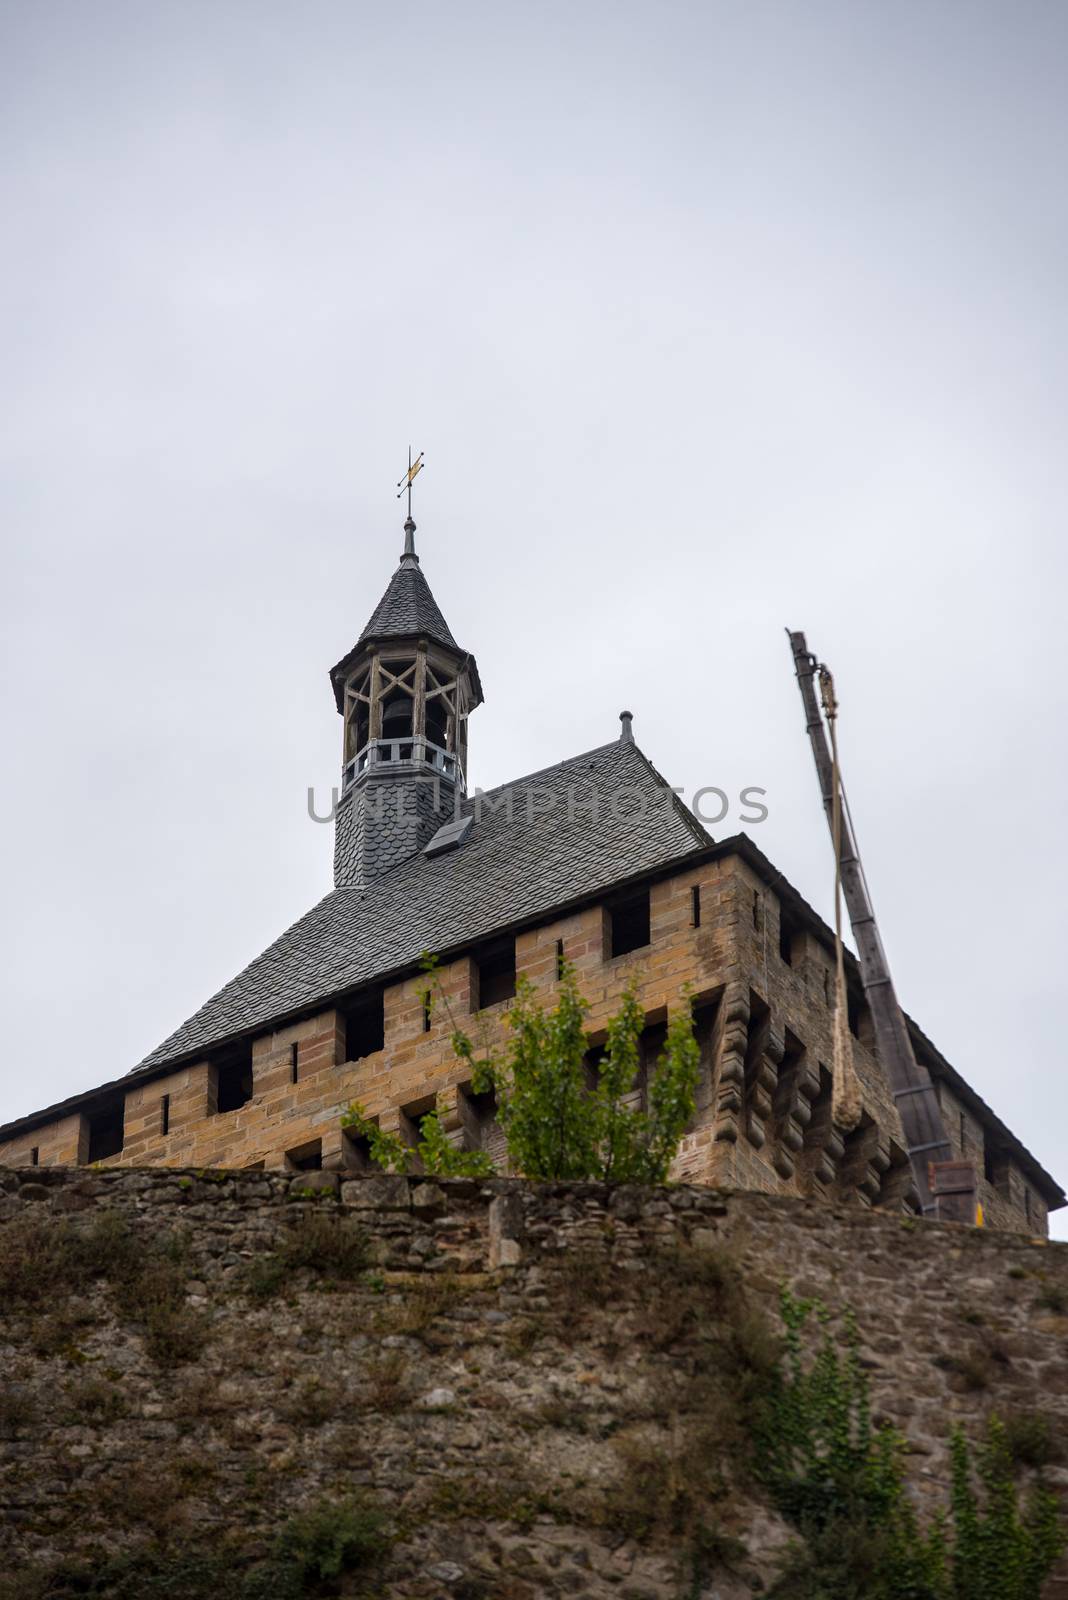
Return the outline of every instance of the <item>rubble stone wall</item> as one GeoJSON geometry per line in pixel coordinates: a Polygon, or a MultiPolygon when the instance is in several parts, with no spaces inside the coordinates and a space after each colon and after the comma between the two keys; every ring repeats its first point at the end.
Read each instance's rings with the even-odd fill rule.
{"type": "MultiPolygon", "coordinates": [[[[626,1477],[639,1455],[666,1478],[707,1405],[692,1340],[724,1312],[710,1289],[682,1289],[682,1260],[728,1263],[754,1315],[776,1330],[779,1285],[822,1298],[835,1319],[854,1309],[878,1417],[893,1420],[910,1440],[910,1484],[925,1513],[947,1503],[947,1432],[957,1423],[978,1438],[988,1414],[1047,1417],[1057,1440],[1068,1445],[1068,1245],[768,1195],[680,1185],[661,1189],[252,1171],[51,1167],[0,1171],[0,1279],[7,1285],[0,1339],[0,1570],[18,1585],[62,1561],[100,1561],[116,1552],[210,1550],[232,1538],[245,1558],[267,1548],[288,1516],[360,1492],[384,1508],[394,1531],[373,1592],[394,1600],[670,1599],[684,1593],[678,1541],[636,1519],[626,1477]]],[[[770,1580],[788,1531],[741,1477],[713,1508],[718,1525],[745,1547],[701,1594],[739,1600],[770,1580]]],[[[1068,1490],[1068,1467],[1051,1467],[1052,1481],[1068,1490]]],[[[1051,1580],[1049,1596],[1068,1596],[1068,1581],[1051,1580]]]]}

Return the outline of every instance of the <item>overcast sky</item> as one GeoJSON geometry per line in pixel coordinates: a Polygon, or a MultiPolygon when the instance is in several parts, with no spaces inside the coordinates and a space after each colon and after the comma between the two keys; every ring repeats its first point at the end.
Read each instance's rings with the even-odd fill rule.
{"type": "Polygon", "coordinates": [[[337,781],[341,738],[326,671],[354,642],[393,569],[403,541],[393,488],[411,443],[428,454],[415,505],[423,567],[456,637],[477,655],[487,700],[471,724],[472,779],[487,788],[613,738],[629,706],[640,745],[673,784],[766,787],[771,816],[750,835],[823,915],[831,914],[832,863],[783,627],[803,628],[839,679],[843,759],[865,862],[903,1004],[1061,1182],[1068,1178],[1064,1052],[1065,527],[1068,9],[1060,0],[916,0],[428,4],[5,1],[0,39],[3,625],[4,1120],[125,1072],[330,887],[331,830],[308,821],[305,790],[337,781]]]}

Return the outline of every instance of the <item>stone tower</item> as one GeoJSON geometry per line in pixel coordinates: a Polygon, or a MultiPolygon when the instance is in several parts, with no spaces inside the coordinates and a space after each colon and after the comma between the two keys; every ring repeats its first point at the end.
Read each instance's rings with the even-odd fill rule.
{"type": "Polygon", "coordinates": [[[415,551],[415,524],[409,515],[404,527],[405,549],[386,590],[355,646],[330,672],[336,703],[344,720],[342,782],[335,823],[334,880],[337,888],[365,885],[426,847],[439,828],[453,819],[466,792],[467,717],[484,699],[474,658],[458,646],[432,594],[415,551]]]}

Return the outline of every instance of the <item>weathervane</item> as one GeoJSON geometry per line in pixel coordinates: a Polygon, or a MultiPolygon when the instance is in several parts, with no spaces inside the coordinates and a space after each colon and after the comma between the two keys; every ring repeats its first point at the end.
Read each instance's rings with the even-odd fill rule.
{"type": "Polygon", "coordinates": [[[396,497],[400,499],[406,490],[408,498],[407,515],[411,521],[411,494],[413,481],[424,465],[424,453],[420,452],[413,464],[411,448],[409,448],[409,460],[407,472],[397,484],[398,493],[396,497]]]}

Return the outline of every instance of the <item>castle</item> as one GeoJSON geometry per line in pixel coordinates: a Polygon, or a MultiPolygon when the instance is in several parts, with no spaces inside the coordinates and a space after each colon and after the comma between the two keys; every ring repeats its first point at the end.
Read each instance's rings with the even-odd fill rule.
{"type": "MultiPolygon", "coordinates": [[[[831,1118],[834,934],[744,834],[716,841],[672,793],[633,739],[629,712],[614,740],[486,794],[467,795],[468,719],[484,699],[475,658],[455,641],[421,569],[409,513],[400,563],[358,641],[329,674],[343,727],[342,779],[335,808],[334,889],[126,1076],[0,1127],[0,1162],[14,1166],[95,1164],[339,1170],[366,1167],[368,1150],[342,1123],[351,1102],[414,1145],[419,1118],[437,1107],[452,1140],[505,1159],[491,1095],[477,1094],[449,1044],[454,1019],[476,1014],[491,1038],[499,1036],[520,975],[551,1003],[564,960],[571,964],[588,1005],[592,1051],[629,981],[635,980],[646,1023],[637,1095],[685,983],[692,988],[703,1067],[696,1115],[681,1144],[672,1174],[679,1179],[901,1210],[915,1201],[899,1119],[877,1063],[857,966],[849,958],[850,1030],[864,1108],[858,1127],[844,1134],[831,1118]],[[425,950],[438,957],[440,986],[431,1002],[420,961],[425,950]]],[[[955,1153],[974,1164],[987,1225],[1044,1235],[1049,1211],[1067,1203],[1059,1185],[911,1020],[913,1050],[934,1081],[955,1153]]]]}

